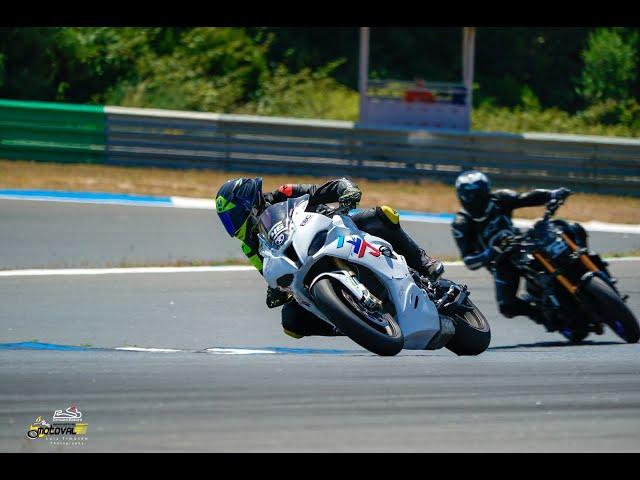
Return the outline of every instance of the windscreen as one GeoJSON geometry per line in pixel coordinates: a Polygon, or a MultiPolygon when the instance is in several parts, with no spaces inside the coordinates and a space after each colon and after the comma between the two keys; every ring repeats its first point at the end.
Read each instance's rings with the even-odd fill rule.
{"type": "Polygon", "coordinates": [[[266,209],[261,216],[259,222],[259,232],[267,243],[273,247],[277,247],[283,244],[286,240],[288,234],[289,218],[287,204],[285,201],[274,205],[266,209]]]}
{"type": "Polygon", "coordinates": [[[290,224],[293,211],[297,205],[308,199],[309,195],[303,195],[305,196],[293,199],[289,199],[285,202],[278,203],[267,208],[260,217],[258,227],[259,233],[271,247],[277,248],[284,244],[290,235],[290,224]]]}

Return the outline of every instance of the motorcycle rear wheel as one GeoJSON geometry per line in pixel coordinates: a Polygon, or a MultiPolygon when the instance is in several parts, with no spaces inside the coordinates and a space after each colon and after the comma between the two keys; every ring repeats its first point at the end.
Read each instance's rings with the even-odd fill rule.
{"type": "Polygon", "coordinates": [[[378,355],[385,356],[394,356],[404,348],[404,339],[401,329],[393,317],[387,313],[385,319],[389,324],[390,332],[384,332],[372,325],[373,321],[367,321],[366,309],[354,307],[358,302],[345,287],[338,282],[329,278],[322,278],[312,288],[316,303],[320,309],[340,331],[362,347],[378,355]],[[345,295],[351,295],[351,301],[346,300],[345,295]]]}
{"type": "Polygon", "coordinates": [[[455,314],[450,317],[453,321],[455,325],[455,333],[453,337],[445,346],[448,349],[459,356],[464,356],[479,355],[487,349],[491,340],[491,333],[489,324],[485,317],[470,299],[466,299],[465,304],[469,306],[473,307],[473,311],[455,314]]]}

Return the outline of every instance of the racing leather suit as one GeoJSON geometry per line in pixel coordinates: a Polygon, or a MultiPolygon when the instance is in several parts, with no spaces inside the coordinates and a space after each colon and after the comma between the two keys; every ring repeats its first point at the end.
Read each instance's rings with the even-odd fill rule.
{"type": "MultiPolygon", "coordinates": [[[[435,278],[442,274],[444,268],[441,262],[430,257],[401,228],[397,212],[389,207],[381,206],[367,209],[351,215],[358,228],[371,234],[385,239],[391,244],[394,250],[405,257],[409,266],[417,270],[421,275],[435,278]]],[[[282,322],[285,333],[295,338],[310,335],[321,335],[326,336],[341,335],[336,330],[324,321],[297,304],[288,293],[276,289],[268,288],[267,295],[267,307],[272,308],[285,304],[282,313],[282,322]]],[[[351,192],[357,192],[358,201],[360,196],[358,186],[345,178],[340,178],[321,185],[309,184],[286,184],[271,192],[264,194],[265,208],[277,203],[308,194],[310,195],[308,210],[325,204],[338,202],[351,192]]],[[[242,246],[243,252],[262,275],[262,258],[258,251],[259,243],[256,229],[248,233],[242,246]]]]}
{"type": "MultiPolygon", "coordinates": [[[[490,269],[491,263],[498,252],[492,248],[491,241],[507,231],[516,234],[520,231],[512,224],[512,212],[518,208],[545,205],[552,197],[554,191],[538,189],[519,194],[511,190],[499,190],[491,193],[487,210],[482,218],[474,219],[463,209],[459,211],[452,225],[452,232],[465,264],[469,269],[474,270],[484,267],[490,269]]],[[[519,315],[525,315],[540,323],[546,323],[543,314],[535,304],[517,296],[520,274],[514,265],[508,262],[503,262],[498,265],[492,265],[497,303],[502,314],[509,318],[519,315]]],[[[586,232],[577,224],[568,224],[577,243],[586,245],[586,232]]]]}

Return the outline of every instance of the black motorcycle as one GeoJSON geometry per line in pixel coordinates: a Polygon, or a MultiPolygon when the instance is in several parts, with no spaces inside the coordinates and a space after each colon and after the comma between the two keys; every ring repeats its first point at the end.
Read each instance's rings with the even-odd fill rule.
{"type": "Polygon", "coordinates": [[[550,331],[559,331],[572,342],[581,342],[591,332],[602,334],[604,324],[608,325],[616,334],[629,343],[637,343],[640,338],[640,327],[636,318],[626,304],[627,296],[621,295],[616,286],[617,280],[610,275],[607,265],[597,253],[588,250],[585,239],[578,239],[575,231],[566,221],[550,219],[565,201],[556,199],[547,203],[544,217],[535,223],[533,227],[523,234],[515,235],[507,234],[495,240],[493,246],[501,250],[493,265],[506,261],[510,262],[519,270],[526,280],[526,288],[531,300],[541,307],[547,320],[545,327],[550,331]]]}

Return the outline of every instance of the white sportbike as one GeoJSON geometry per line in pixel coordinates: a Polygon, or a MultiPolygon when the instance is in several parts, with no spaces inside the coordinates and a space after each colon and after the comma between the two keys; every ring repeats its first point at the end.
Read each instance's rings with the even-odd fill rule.
{"type": "Polygon", "coordinates": [[[347,208],[330,209],[325,205],[308,210],[309,194],[270,206],[260,217],[258,227],[260,253],[263,257],[263,275],[269,286],[290,292],[298,304],[310,311],[371,352],[388,356],[395,355],[403,349],[432,350],[445,347],[459,355],[476,355],[485,351],[490,342],[490,327],[484,316],[470,300],[468,288],[443,279],[433,282],[409,268],[403,256],[393,251],[391,244],[383,239],[361,231],[347,214],[347,208]]]}

